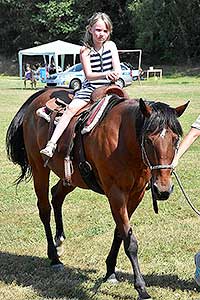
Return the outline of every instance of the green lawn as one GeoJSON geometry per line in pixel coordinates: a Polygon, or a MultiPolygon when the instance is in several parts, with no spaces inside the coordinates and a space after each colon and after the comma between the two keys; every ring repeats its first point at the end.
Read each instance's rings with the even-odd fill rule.
{"type": "MultiPolygon", "coordinates": [[[[0,136],[1,140],[0,151],[1,164],[0,177],[0,193],[1,197],[0,218],[0,300],[40,300],[44,299],[55,300],[113,300],[129,300],[138,298],[133,286],[131,266],[122,246],[117,265],[120,281],[117,286],[102,282],[105,274],[105,259],[110,249],[114,228],[114,224],[106,198],[93,192],[77,189],[69,195],[64,204],[64,224],[67,237],[65,244],[65,250],[62,260],[65,266],[64,271],[54,272],[49,266],[49,262],[46,256],[46,240],[43,227],[39,218],[32,181],[20,184],[17,190],[13,183],[19,173],[19,168],[7,160],[5,149],[5,135],[10,122],[14,115],[23,103],[35,91],[30,89],[24,90],[22,81],[15,77],[1,77],[0,78],[0,136]]],[[[174,178],[175,188],[174,192],[168,201],[159,203],[159,215],[154,215],[150,192],[146,192],[144,199],[132,218],[131,223],[139,244],[139,257],[141,269],[148,287],[148,291],[154,300],[200,300],[200,289],[193,280],[195,268],[194,263],[194,255],[200,248],[200,240],[198,236],[200,225],[200,218],[189,208],[174,178]]],[[[189,129],[191,124],[200,112],[200,78],[175,76],[157,80],[153,78],[148,81],[134,82],[127,90],[131,98],[141,98],[165,102],[173,106],[178,106],[190,100],[190,106],[180,119],[185,134],[189,129]]],[[[177,168],[177,172],[187,193],[195,204],[200,209],[199,189],[200,177],[200,141],[198,140],[185,155],[177,168]]],[[[55,182],[56,178],[53,174],[50,181],[55,182]]]]}

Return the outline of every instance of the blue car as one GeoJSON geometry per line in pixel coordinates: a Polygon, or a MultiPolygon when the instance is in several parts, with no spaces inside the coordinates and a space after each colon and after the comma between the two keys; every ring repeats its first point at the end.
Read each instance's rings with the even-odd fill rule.
{"type": "MultiPolygon", "coordinates": [[[[76,90],[80,89],[85,78],[81,62],[69,68],[63,72],[60,72],[55,74],[49,75],[49,76],[46,81],[47,86],[65,86],[72,89],[76,90]]],[[[125,64],[121,63],[121,71],[122,69],[121,75],[118,81],[118,85],[123,88],[131,84],[132,82],[131,69],[127,66],[125,64]]]]}

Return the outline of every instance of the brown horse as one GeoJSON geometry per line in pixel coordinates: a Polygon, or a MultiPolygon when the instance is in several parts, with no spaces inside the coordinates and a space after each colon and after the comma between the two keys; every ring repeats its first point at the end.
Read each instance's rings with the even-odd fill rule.
{"type": "MultiPolygon", "coordinates": [[[[110,252],[106,260],[107,270],[106,279],[115,278],[115,272],[116,262],[120,246],[123,240],[125,252],[132,265],[134,276],[134,285],[139,295],[139,299],[149,299],[150,297],[146,290],[145,283],[140,270],[137,255],[138,248],[136,239],[131,229],[129,221],[133,213],[143,198],[147,184],[150,180],[154,197],[159,200],[167,200],[173,188],[171,180],[172,163],[182,130],[177,118],[186,110],[187,104],[174,108],[159,102],[146,102],[142,100],[125,99],[120,103],[112,108],[101,123],[88,134],[82,136],[87,160],[92,167],[97,181],[99,185],[108,199],[116,227],[110,252]]],[[[63,185],[64,171],[64,161],[65,154],[59,144],[53,158],[49,160],[47,167],[44,167],[44,159],[39,152],[46,145],[49,126],[47,122],[36,115],[36,110],[47,102],[51,98],[66,91],[62,89],[44,89],[31,96],[23,105],[12,120],[7,133],[7,149],[8,157],[15,163],[19,164],[21,168],[21,174],[17,182],[32,175],[38,202],[39,215],[44,226],[48,245],[48,256],[53,266],[61,266],[57,249],[62,243],[65,238],[62,219],[62,206],[65,196],[77,187],[88,189],[87,185],[80,174],[78,163],[79,145],[75,141],[73,152],[73,162],[74,172],[72,176],[72,182],[70,186],[63,185]],[[55,245],[50,225],[50,214],[51,208],[48,195],[50,169],[59,176],[60,180],[51,190],[53,207],[56,225],[55,245]]],[[[66,131],[58,142],[63,143],[66,131]]]]}

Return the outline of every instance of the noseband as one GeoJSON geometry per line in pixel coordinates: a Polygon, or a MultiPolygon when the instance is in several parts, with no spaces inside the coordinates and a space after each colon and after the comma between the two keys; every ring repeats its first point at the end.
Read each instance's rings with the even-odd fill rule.
{"type": "MultiPolygon", "coordinates": [[[[142,137],[141,145],[142,153],[142,159],[145,165],[149,167],[152,172],[152,170],[167,169],[173,169],[173,164],[174,163],[169,164],[153,165],[151,164],[146,152],[144,144],[145,136],[144,134],[142,137]]],[[[178,149],[178,145],[175,150],[174,156],[174,158],[178,149]]],[[[173,162],[173,160],[171,161],[173,162]]]]}

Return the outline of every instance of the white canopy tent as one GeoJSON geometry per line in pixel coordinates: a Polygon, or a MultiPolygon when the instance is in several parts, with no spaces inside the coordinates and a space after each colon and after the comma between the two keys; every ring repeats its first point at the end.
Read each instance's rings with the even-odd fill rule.
{"type": "Polygon", "coordinates": [[[58,72],[58,56],[61,55],[61,66],[63,70],[64,64],[65,55],[73,55],[73,63],[75,64],[76,59],[76,55],[80,53],[80,50],[81,46],[74,44],[73,44],[59,40],[53,42],[37,46],[32,48],[21,50],[18,52],[19,64],[19,70],[21,80],[22,78],[22,67],[23,55],[32,56],[38,55],[42,55],[44,59],[45,64],[46,62],[46,56],[50,57],[49,58],[49,63],[51,60],[53,56],[56,68],[56,72],[58,72]]]}

